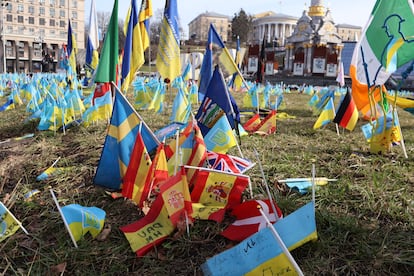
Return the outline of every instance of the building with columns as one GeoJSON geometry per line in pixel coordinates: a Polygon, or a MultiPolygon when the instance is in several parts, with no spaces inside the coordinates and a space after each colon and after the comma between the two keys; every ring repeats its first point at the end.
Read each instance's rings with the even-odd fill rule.
{"type": "Polygon", "coordinates": [[[311,0],[311,4],[308,11],[304,10],[302,15],[297,22],[296,26],[291,36],[287,38],[285,54],[285,71],[294,75],[305,75],[303,76],[315,75],[332,77],[336,76],[343,46],[341,37],[339,36],[330,10],[325,8],[323,4],[323,0],[311,0]]]}
{"type": "Polygon", "coordinates": [[[71,20],[72,29],[77,41],[77,45],[78,49],[83,49],[85,44],[84,40],[85,0],[1,0],[1,14],[0,18],[1,30],[1,49],[0,72],[19,72],[40,72],[42,69],[42,61],[46,53],[49,54],[52,59],[48,66],[50,71],[55,71],[59,60],[59,50],[63,44],[67,44],[68,21],[71,20]]]}
{"type": "Polygon", "coordinates": [[[271,11],[267,11],[259,14],[256,14],[252,22],[253,26],[253,30],[249,38],[249,43],[254,45],[256,44],[260,44],[263,39],[265,39],[267,43],[271,43],[276,46],[283,47],[285,44],[286,37],[291,35],[296,25],[298,18],[293,16],[277,13],[271,11]]]}

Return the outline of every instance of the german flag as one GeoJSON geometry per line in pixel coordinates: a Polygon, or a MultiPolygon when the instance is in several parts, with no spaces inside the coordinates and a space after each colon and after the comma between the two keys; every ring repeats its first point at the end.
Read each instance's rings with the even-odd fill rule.
{"type": "Polygon", "coordinates": [[[357,122],[358,118],[358,111],[354,102],[352,96],[348,90],[347,90],[346,94],[340,105],[337,113],[334,118],[333,122],[336,123],[342,127],[347,129],[351,131],[353,130],[357,122]]]}

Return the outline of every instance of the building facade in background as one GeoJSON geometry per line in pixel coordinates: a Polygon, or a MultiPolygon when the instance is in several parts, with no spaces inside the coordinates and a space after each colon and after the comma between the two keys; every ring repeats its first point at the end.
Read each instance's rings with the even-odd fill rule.
{"type": "Polygon", "coordinates": [[[343,42],[351,42],[358,41],[358,40],[361,36],[362,31],[362,27],[358,26],[351,25],[347,24],[338,24],[336,25],[337,33],[341,38],[343,42]]]}
{"type": "Polygon", "coordinates": [[[268,43],[273,44],[278,47],[283,47],[285,43],[285,39],[292,34],[293,30],[296,25],[298,18],[293,16],[268,11],[266,12],[254,15],[252,23],[253,30],[249,38],[249,43],[254,45],[255,44],[260,44],[263,39],[268,43]]]}
{"type": "Polygon", "coordinates": [[[78,50],[84,48],[84,30],[85,11],[84,0],[3,0],[1,7],[0,25],[2,32],[0,54],[1,52],[0,68],[0,72],[4,72],[4,68],[9,72],[20,72],[24,73],[37,72],[41,72],[46,62],[48,71],[55,72],[57,68],[59,59],[59,54],[63,44],[67,43],[68,22],[70,18],[73,32],[76,38],[78,50]]]}
{"type": "Polygon", "coordinates": [[[232,41],[231,34],[231,21],[232,21],[231,17],[213,12],[206,12],[199,15],[195,18],[188,24],[189,28],[189,39],[195,41],[204,42],[208,40],[208,33],[210,24],[213,24],[216,30],[221,37],[224,42],[232,41]]]}

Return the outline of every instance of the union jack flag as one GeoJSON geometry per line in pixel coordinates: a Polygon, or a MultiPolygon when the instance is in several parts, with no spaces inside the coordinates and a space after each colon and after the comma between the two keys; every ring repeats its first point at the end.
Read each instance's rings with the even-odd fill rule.
{"type": "Polygon", "coordinates": [[[209,166],[213,169],[222,171],[242,174],[254,166],[255,164],[248,160],[243,158],[226,154],[222,154],[210,151],[207,151],[207,159],[209,166]]]}

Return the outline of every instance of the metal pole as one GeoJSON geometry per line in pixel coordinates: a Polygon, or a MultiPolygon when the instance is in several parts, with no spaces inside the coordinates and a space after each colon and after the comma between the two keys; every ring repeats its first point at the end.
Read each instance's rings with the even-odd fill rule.
{"type": "Polygon", "coordinates": [[[5,46],[6,42],[4,38],[4,7],[8,6],[8,3],[3,1],[1,3],[1,37],[3,52],[3,73],[6,73],[6,50],[5,52],[6,47],[5,46]]]}

